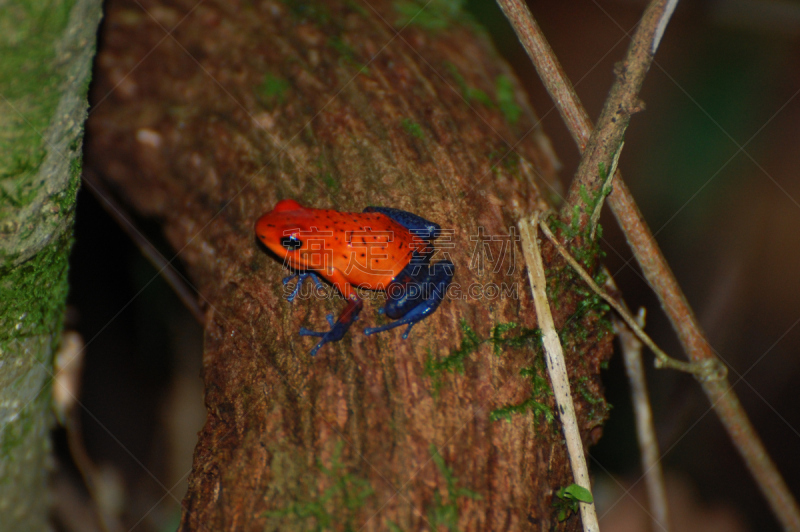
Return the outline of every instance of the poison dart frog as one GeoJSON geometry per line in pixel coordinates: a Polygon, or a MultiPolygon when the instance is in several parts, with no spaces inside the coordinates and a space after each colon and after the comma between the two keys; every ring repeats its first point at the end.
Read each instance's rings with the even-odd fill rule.
{"type": "Polygon", "coordinates": [[[304,207],[294,200],[284,199],[276,204],[273,210],[261,216],[254,226],[257,238],[270,250],[284,260],[284,264],[298,273],[283,279],[284,286],[296,277],[298,282],[287,299],[291,302],[308,276],[320,287],[319,275],[330,282],[346,298],[347,304],[336,321],[328,314],[330,330],[321,332],[300,328],[299,335],[322,338],[310,353],[313,357],[324,344],[341,340],[364,307],[355,287],[386,292],[387,302],[380,312],[395,321],[383,326],[364,329],[368,335],[408,324],[402,338],[406,339],[413,325],[434,312],[442,301],[454,274],[454,264],[448,260],[430,263],[434,250],[432,241],[439,236],[440,226],[414,214],[397,209],[382,207],[368,207],[360,214],[304,207]]]}

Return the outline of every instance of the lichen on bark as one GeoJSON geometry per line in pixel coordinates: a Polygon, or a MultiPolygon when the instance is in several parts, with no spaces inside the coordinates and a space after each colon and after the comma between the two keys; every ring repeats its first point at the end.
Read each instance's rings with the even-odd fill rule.
{"type": "Polygon", "coordinates": [[[61,329],[67,292],[67,268],[72,239],[73,207],[80,179],[81,139],[88,105],[87,96],[97,28],[101,14],[99,0],[6,2],[0,10],[0,203],[0,395],[0,522],[7,531],[47,530],[48,511],[47,474],[49,467],[49,430],[53,422],[50,403],[54,353],[61,329]]]}

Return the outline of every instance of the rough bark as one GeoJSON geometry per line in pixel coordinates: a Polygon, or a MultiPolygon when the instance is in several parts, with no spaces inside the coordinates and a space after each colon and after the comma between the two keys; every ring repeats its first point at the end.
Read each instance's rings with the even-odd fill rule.
{"type": "MultiPolygon", "coordinates": [[[[415,17],[412,3],[368,2],[261,3],[215,2],[126,3],[121,0],[109,4],[90,126],[90,156],[95,166],[138,211],[162,219],[166,234],[184,262],[206,308],[204,370],[208,419],[198,441],[182,521],[182,530],[366,530],[504,530],[577,529],[575,516],[560,525],[554,518],[553,490],[572,482],[558,425],[547,421],[541,411],[553,406],[544,377],[533,306],[520,252],[509,232],[521,214],[545,209],[555,178],[547,142],[511,73],[476,26],[437,2],[415,17]],[[358,212],[368,205],[392,206],[417,213],[453,231],[438,244],[456,264],[455,291],[433,316],[415,327],[407,341],[398,330],[366,338],[360,330],[378,321],[379,298],[367,302],[362,317],[341,342],[324,347],[314,359],[307,355],[315,340],[298,336],[299,326],[322,329],[326,314],[341,311],[342,299],[311,297],[286,303],[281,279],[288,273],[254,241],[253,225],[258,216],[288,196],[310,206],[358,212]],[[512,287],[505,297],[471,297],[470,286],[512,287]]],[[[576,406],[586,446],[596,439],[606,413],[598,376],[600,364],[610,355],[610,335],[602,320],[603,307],[583,292],[550,251],[545,256],[553,269],[551,292],[576,391],[576,406]]]]}
{"type": "Polygon", "coordinates": [[[48,529],[47,471],[50,459],[49,430],[52,424],[51,389],[54,350],[59,340],[67,291],[67,264],[71,246],[74,203],[80,179],[83,125],[88,107],[87,96],[96,33],[102,11],[98,0],[22,2],[6,2],[0,10],[0,363],[0,522],[4,531],[31,531],[48,529]]]}

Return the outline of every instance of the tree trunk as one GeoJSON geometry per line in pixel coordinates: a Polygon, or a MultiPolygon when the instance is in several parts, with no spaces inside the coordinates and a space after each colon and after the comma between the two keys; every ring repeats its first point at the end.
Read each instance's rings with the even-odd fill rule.
{"type": "Polygon", "coordinates": [[[0,10],[0,203],[0,381],[0,522],[4,531],[32,531],[48,529],[48,508],[47,475],[50,449],[49,432],[53,420],[51,402],[53,355],[59,341],[67,292],[67,268],[72,239],[74,204],[80,179],[83,125],[87,110],[87,95],[96,33],[101,14],[101,2],[94,0],[60,1],[35,1],[5,3],[0,10]]]}
{"type": "MultiPolygon", "coordinates": [[[[556,182],[548,144],[515,79],[476,24],[444,2],[343,2],[135,2],[110,2],[90,125],[92,163],[139,212],[162,218],[166,234],[187,268],[206,311],[204,369],[208,417],[197,444],[181,530],[575,530],[578,517],[559,525],[552,491],[573,483],[545,373],[531,296],[514,227],[520,215],[546,209],[556,182]],[[360,319],[341,342],[325,345],[314,359],[308,355],[316,340],[298,336],[298,328],[323,329],[327,312],[337,314],[345,303],[339,298],[309,297],[287,303],[281,279],[289,273],[254,240],[253,222],[285,197],[307,206],[358,212],[369,205],[394,207],[419,214],[445,228],[436,259],[450,258],[458,268],[447,299],[433,316],[416,325],[407,341],[397,329],[366,338],[361,329],[376,324],[382,296],[368,299],[360,319]]],[[[606,414],[598,374],[612,347],[601,305],[568,276],[554,274],[550,294],[567,353],[585,445],[595,440],[606,414]]],[[[545,257],[556,273],[561,267],[549,249],[545,257]]]]}

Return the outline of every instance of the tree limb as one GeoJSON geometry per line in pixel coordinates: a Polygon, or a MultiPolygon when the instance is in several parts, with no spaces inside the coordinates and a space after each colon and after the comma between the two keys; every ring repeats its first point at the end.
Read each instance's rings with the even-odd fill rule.
{"type": "Polygon", "coordinates": [[[83,125],[87,110],[87,94],[101,5],[99,0],[5,2],[0,10],[0,119],[0,367],[0,522],[4,531],[48,530],[49,496],[47,478],[50,465],[50,431],[53,421],[51,400],[54,352],[59,343],[68,289],[67,273],[82,153],[83,125]]]}
{"type": "MultiPolygon", "coordinates": [[[[203,374],[209,416],[198,440],[181,529],[307,530],[328,521],[365,530],[403,529],[524,530],[575,528],[575,520],[562,524],[553,518],[552,493],[572,480],[561,436],[528,405],[552,409],[552,397],[532,386],[540,358],[530,294],[524,288],[524,262],[512,238],[519,215],[546,207],[541,190],[554,175],[551,160],[531,136],[510,150],[506,139],[519,139],[537,123],[509,69],[490,48],[488,41],[456,12],[436,19],[425,4],[371,1],[369,9],[352,2],[270,2],[232,9],[227,2],[208,0],[197,7],[155,3],[110,2],[100,57],[88,152],[111,188],[141,213],[163,219],[165,232],[206,304],[203,374]],[[254,221],[285,197],[309,206],[355,213],[372,204],[415,212],[449,230],[435,242],[440,254],[455,261],[458,291],[404,340],[397,330],[366,337],[361,330],[381,320],[382,295],[362,291],[366,309],[342,341],[324,346],[314,359],[307,354],[315,342],[297,334],[300,327],[317,328],[344,303],[334,294],[301,297],[290,304],[283,298],[286,269],[255,242],[254,221]],[[516,287],[518,297],[472,297],[469,288],[516,287]],[[482,263],[487,248],[506,263],[482,263]]],[[[601,396],[600,364],[611,352],[611,333],[600,324],[601,312],[583,312],[566,333],[570,377],[583,379],[587,395],[601,396]]],[[[581,437],[588,447],[598,435],[606,410],[578,397],[576,407],[581,437]]],[[[576,313],[576,294],[565,291],[553,318],[558,327],[576,313]]]]}

